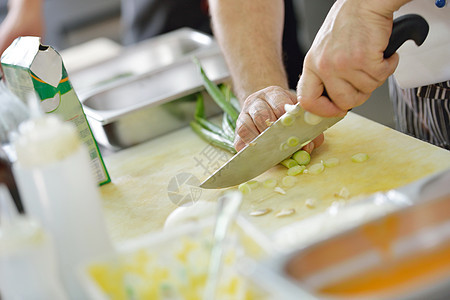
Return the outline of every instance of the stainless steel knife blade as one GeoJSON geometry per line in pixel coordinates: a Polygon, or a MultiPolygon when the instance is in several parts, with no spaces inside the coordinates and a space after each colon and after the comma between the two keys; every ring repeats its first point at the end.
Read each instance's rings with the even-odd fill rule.
{"type": "Polygon", "coordinates": [[[199,186],[202,188],[210,189],[231,187],[247,181],[261,174],[290,156],[327,129],[342,119],[342,117],[324,118],[317,124],[312,124],[305,122],[305,111],[297,104],[296,113],[287,113],[275,122],[248,145],[236,154],[227,162],[222,167],[216,171],[199,186]],[[293,122],[288,127],[284,116],[293,117],[293,122]],[[297,146],[288,146],[288,139],[294,140],[298,140],[297,146]]]}

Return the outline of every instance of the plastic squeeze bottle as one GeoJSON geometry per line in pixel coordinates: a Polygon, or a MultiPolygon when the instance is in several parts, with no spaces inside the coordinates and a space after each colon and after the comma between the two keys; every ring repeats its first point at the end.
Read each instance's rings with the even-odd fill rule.
{"type": "Polygon", "coordinates": [[[13,166],[13,170],[26,212],[40,221],[53,238],[63,282],[71,299],[88,299],[85,293],[79,278],[80,267],[89,260],[112,253],[113,249],[104,221],[101,204],[101,200],[95,178],[90,167],[90,161],[87,149],[80,140],[76,129],[72,123],[62,121],[55,115],[48,115],[35,117],[20,125],[18,135],[15,139],[14,143],[17,159],[13,166]]]}
{"type": "Polygon", "coordinates": [[[5,185],[0,183],[0,292],[3,300],[13,300],[17,299],[26,300],[38,300],[59,299],[64,300],[68,299],[65,291],[59,278],[55,252],[50,237],[37,222],[24,215],[19,215],[12,203],[12,199],[5,185]]]}
{"type": "Polygon", "coordinates": [[[22,202],[17,187],[12,171],[11,163],[7,155],[4,151],[2,147],[0,147],[0,184],[6,184],[17,208],[20,213],[24,213],[22,202]]]}

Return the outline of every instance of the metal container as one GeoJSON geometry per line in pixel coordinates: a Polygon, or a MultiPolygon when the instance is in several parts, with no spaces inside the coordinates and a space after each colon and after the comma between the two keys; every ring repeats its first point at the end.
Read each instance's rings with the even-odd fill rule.
{"type": "MultiPolygon", "coordinates": [[[[116,150],[135,145],[187,125],[192,118],[195,110],[195,98],[193,94],[204,90],[202,81],[197,68],[191,59],[195,56],[199,59],[209,78],[218,84],[229,80],[229,73],[223,57],[217,44],[211,36],[190,29],[184,28],[148,40],[127,49],[119,56],[71,74],[71,79],[82,104],[94,135],[98,143],[111,149],[116,150]]],[[[218,113],[222,110],[205,94],[205,108],[207,117],[218,113]]]]}
{"type": "Polygon", "coordinates": [[[277,291],[282,299],[299,299],[299,294],[304,299],[449,299],[450,293],[450,190],[448,186],[450,179],[450,169],[436,175],[408,186],[404,190],[423,199],[414,199],[415,204],[401,208],[386,215],[364,223],[299,249],[294,249],[260,265],[254,265],[250,276],[269,290],[277,291]]]}

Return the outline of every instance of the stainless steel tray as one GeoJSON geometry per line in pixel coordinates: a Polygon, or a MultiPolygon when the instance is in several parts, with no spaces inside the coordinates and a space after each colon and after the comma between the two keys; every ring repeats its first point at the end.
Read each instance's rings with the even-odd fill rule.
{"type": "Polygon", "coordinates": [[[172,64],[187,56],[196,55],[212,49],[217,49],[217,44],[212,36],[187,28],[182,28],[138,43],[134,45],[122,48],[123,50],[116,56],[70,73],[70,79],[72,84],[77,92],[83,94],[98,89],[103,89],[115,84],[125,79],[129,79],[158,69],[172,64]]]}
{"type": "MultiPolygon", "coordinates": [[[[210,36],[188,29],[181,29],[149,40],[126,51],[118,57],[86,69],[71,76],[74,87],[80,99],[94,135],[98,143],[110,149],[116,150],[135,145],[187,125],[192,118],[195,110],[195,101],[193,94],[204,89],[199,72],[192,60],[193,55],[198,57],[208,76],[217,83],[229,80],[229,73],[222,55],[218,46],[210,36]]],[[[207,116],[218,114],[221,110],[209,97],[205,97],[205,107],[207,116]]]]}

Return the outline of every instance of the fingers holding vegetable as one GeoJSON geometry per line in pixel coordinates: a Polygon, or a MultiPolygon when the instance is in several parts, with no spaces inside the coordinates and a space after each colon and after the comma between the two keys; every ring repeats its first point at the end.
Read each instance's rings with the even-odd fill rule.
{"type": "MultiPolygon", "coordinates": [[[[243,148],[248,144],[275,121],[285,113],[285,104],[296,104],[295,94],[293,92],[274,86],[261,90],[249,96],[244,103],[244,107],[239,115],[239,102],[231,91],[231,87],[226,84],[218,86],[207,77],[199,61],[194,58],[194,62],[198,66],[205,88],[217,105],[223,109],[224,113],[222,120],[222,127],[206,119],[203,97],[201,93],[197,95],[197,101],[194,119],[190,124],[192,128],[201,138],[210,143],[231,153],[235,153],[243,148]]],[[[310,153],[323,143],[323,135],[321,135],[302,148],[310,153]]]]}
{"type": "Polygon", "coordinates": [[[314,140],[303,147],[302,150],[304,150],[308,152],[310,155],[312,152],[312,151],[322,145],[324,141],[324,136],[325,135],[321,134],[319,136],[314,139],[314,140]]]}
{"type": "Polygon", "coordinates": [[[255,137],[259,135],[260,132],[253,121],[249,114],[241,112],[238,119],[236,123],[236,134],[234,143],[236,147],[240,146],[240,149],[236,148],[237,152],[245,146],[245,145],[250,143],[255,137]]]}
{"type": "Polygon", "coordinates": [[[284,106],[286,104],[294,104],[297,102],[294,94],[290,91],[277,86],[271,86],[251,94],[244,102],[243,107],[236,124],[236,135],[235,146],[238,151],[248,144],[262,132],[270,126],[274,122],[285,113],[284,106]]]}

